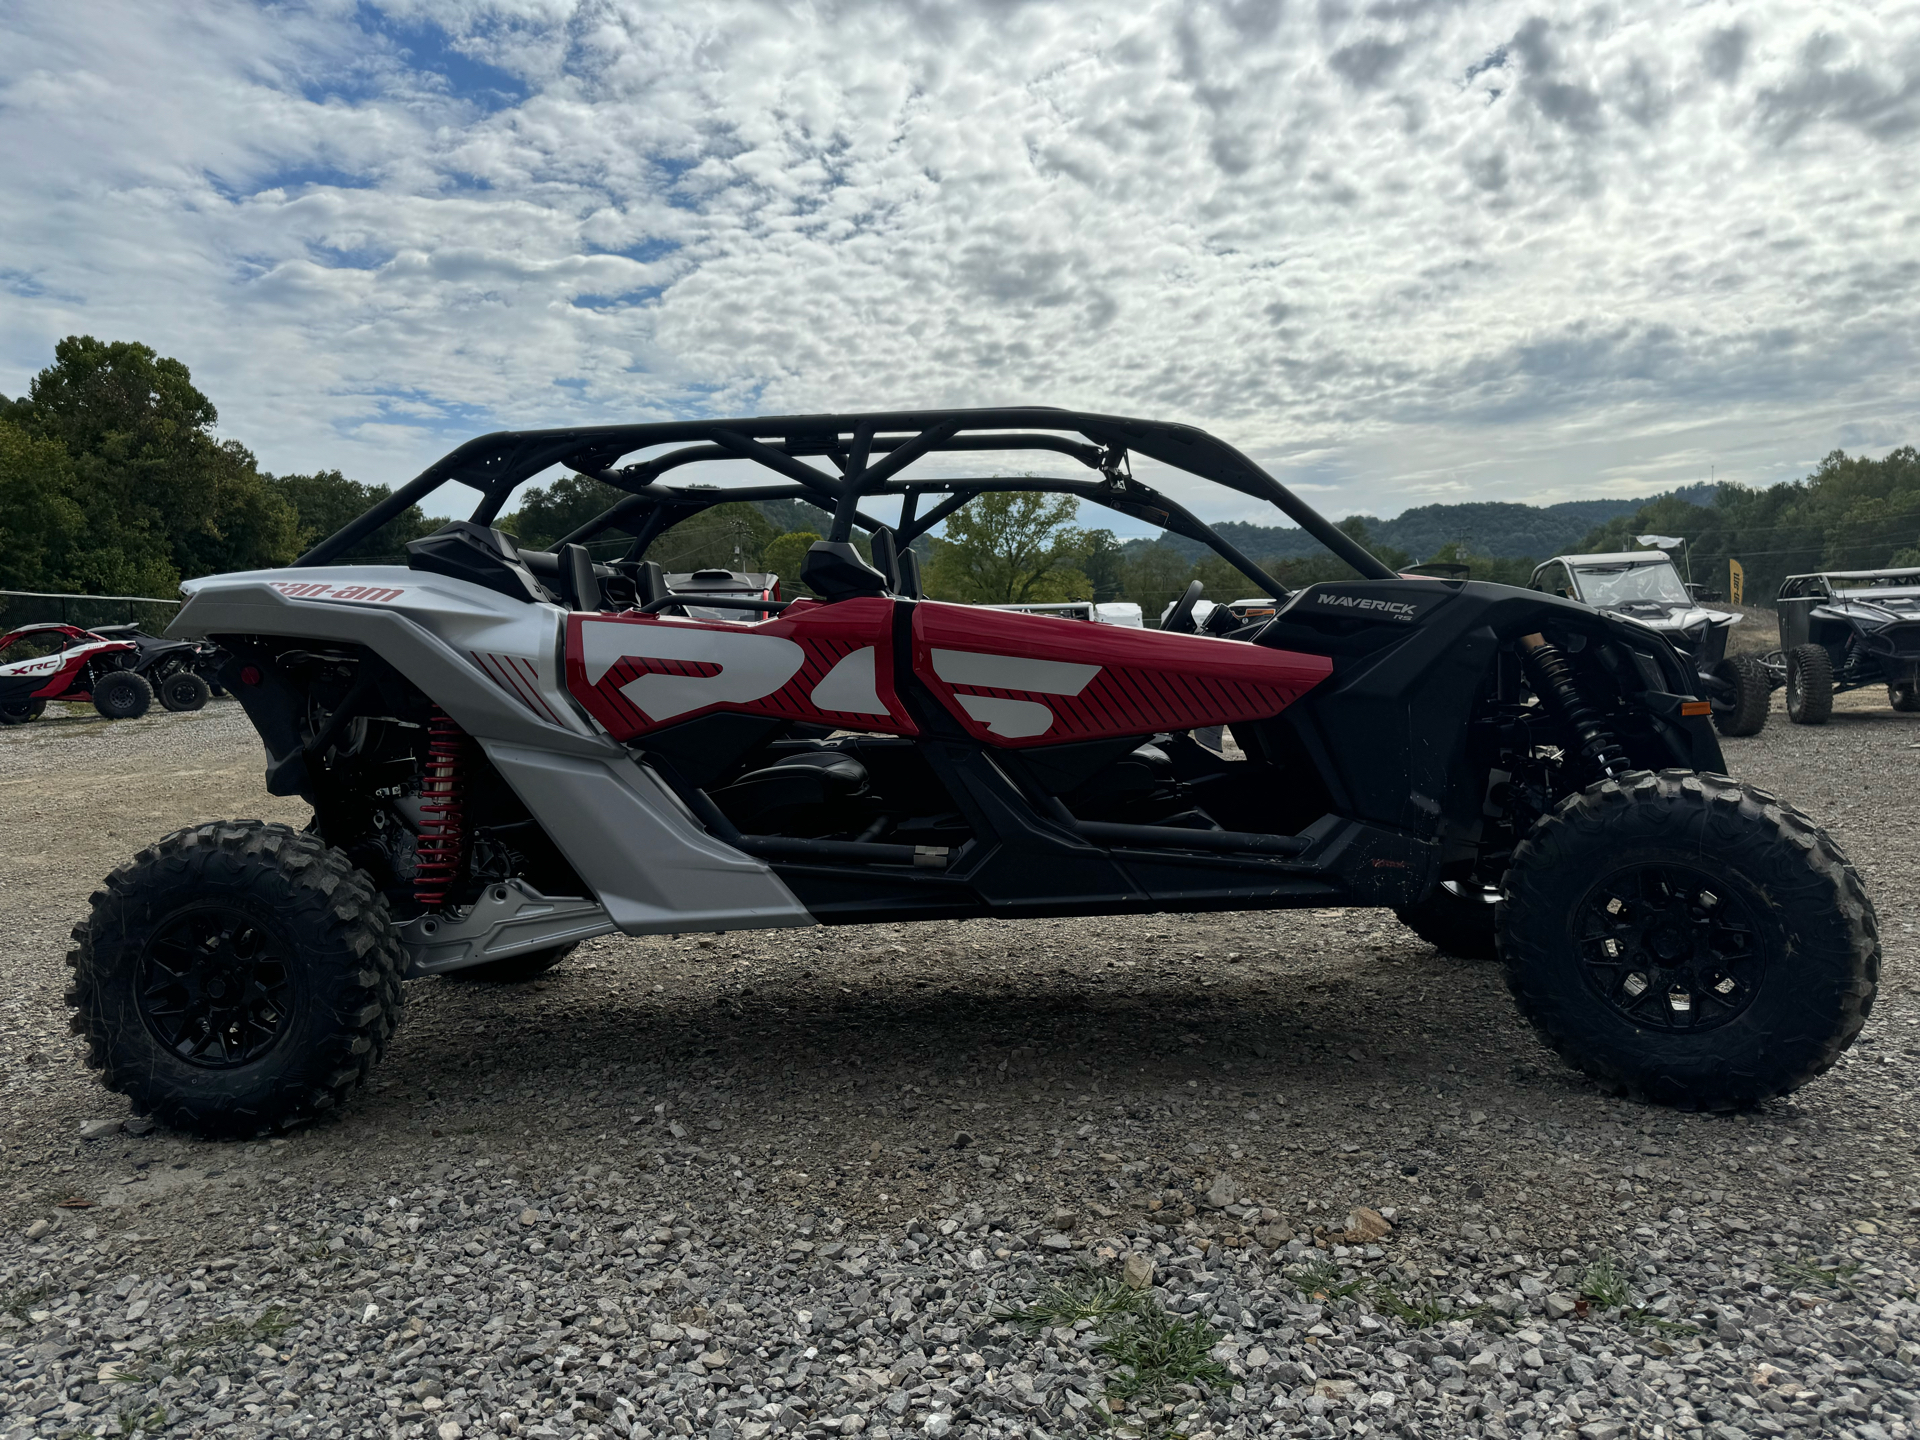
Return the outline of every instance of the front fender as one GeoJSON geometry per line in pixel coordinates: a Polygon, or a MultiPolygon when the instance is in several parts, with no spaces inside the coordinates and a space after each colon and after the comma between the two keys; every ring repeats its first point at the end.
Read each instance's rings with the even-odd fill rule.
{"type": "Polygon", "coordinates": [[[1726,764],[1699,677],[1690,659],[1681,655],[1657,633],[1615,616],[1603,615],[1605,641],[1628,655],[1644,685],[1622,684],[1619,703],[1640,726],[1625,727],[1621,737],[1635,765],[1651,769],[1674,767],[1725,774],[1726,764]]]}

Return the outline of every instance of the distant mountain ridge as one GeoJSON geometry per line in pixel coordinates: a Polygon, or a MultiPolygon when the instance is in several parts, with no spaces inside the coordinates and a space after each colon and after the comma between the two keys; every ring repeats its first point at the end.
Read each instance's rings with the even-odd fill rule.
{"type": "MultiPolygon", "coordinates": [[[[1491,558],[1545,558],[1570,551],[1593,529],[1663,497],[1658,495],[1629,499],[1578,500],[1543,506],[1506,502],[1476,502],[1428,505],[1410,509],[1390,519],[1362,516],[1372,541],[1407,552],[1415,560],[1430,556],[1451,541],[1464,542],[1468,553],[1491,558]]],[[[1320,545],[1299,528],[1230,521],[1214,526],[1223,537],[1253,559],[1306,557],[1320,553],[1320,545]]],[[[757,508],[779,531],[809,530],[824,534],[830,519],[824,511],[799,500],[756,501],[757,508]]],[[[1189,557],[1210,553],[1197,542],[1164,531],[1159,542],[1189,557]]],[[[1715,488],[1704,484],[1666,492],[1694,504],[1709,504],[1715,488]]],[[[1096,528],[1105,522],[1101,507],[1084,507],[1079,523],[1096,528]]],[[[1122,547],[1131,553],[1156,542],[1136,538],[1122,547]]]]}
{"type": "MultiPolygon", "coordinates": [[[[1462,541],[1470,554],[1495,558],[1545,558],[1572,550],[1591,530],[1621,515],[1631,514],[1663,495],[1674,495],[1693,504],[1709,504],[1715,487],[1703,484],[1641,498],[1582,500],[1540,506],[1507,502],[1476,502],[1428,505],[1407,510],[1390,519],[1362,516],[1371,540],[1404,551],[1417,560],[1433,554],[1451,541],[1462,541]]],[[[1252,559],[1304,557],[1318,553],[1321,546],[1302,530],[1287,526],[1263,526],[1245,522],[1226,522],[1214,526],[1218,533],[1252,559]]],[[[1198,556],[1206,550],[1199,543],[1168,532],[1159,541],[1184,554],[1198,556]]],[[[1154,542],[1134,539],[1124,547],[1132,550],[1154,542]]],[[[1100,523],[1084,515],[1083,523],[1100,523]]]]}

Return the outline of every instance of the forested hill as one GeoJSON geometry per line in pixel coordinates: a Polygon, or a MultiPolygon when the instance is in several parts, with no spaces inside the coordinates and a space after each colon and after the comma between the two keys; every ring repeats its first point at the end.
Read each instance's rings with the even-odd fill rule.
{"type": "MultiPolygon", "coordinates": [[[[1461,552],[1495,558],[1544,558],[1571,550],[1592,530],[1620,516],[1631,515],[1658,497],[1570,501],[1543,507],[1518,503],[1482,502],[1431,505],[1410,509],[1391,519],[1361,517],[1371,541],[1397,549],[1416,559],[1430,556],[1450,542],[1461,542],[1461,552]]],[[[1301,557],[1319,554],[1320,546],[1298,528],[1229,522],[1215,526],[1220,534],[1251,557],[1301,557]]],[[[1669,493],[1695,504],[1707,504],[1714,494],[1711,486],[1700,485],[1669,493]]],[[[1201,545],[1170,533],[1162,535],[1161,542],[1184,553],[1202,554],[1201,545]]]]}

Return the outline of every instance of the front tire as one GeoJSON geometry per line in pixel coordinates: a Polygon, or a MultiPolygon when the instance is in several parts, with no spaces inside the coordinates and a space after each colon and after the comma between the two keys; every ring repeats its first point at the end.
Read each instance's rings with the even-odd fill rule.
{"type": "Polygon", "coordinates": [[[0,725],[10,726],[24,724],[39,719],[44,713],[47,702],[43,699],[33,699],[28,701],[7,705],[0,705],[0,725]]]}
{"type": "Polygon", "coordinates": [[[170,712],[195,712],[205,707],[211,697],[211,690],[206,680],[193,671],[178,671],[161,681],[158,688],[158,696],[164,708],[170,712]]]}
{"type": "Polygon", "coordinates": [[[137,718],[146,714],[153,701],[153,691],[146,679],[133,671],[117,670],[105,674],[92,689],[92,703],[101,716],[111,720],[137,718]]]}
{"type": "Polygon", "coordinates": [[[1496,893],[1488,888],[1470,884],[1443,882],[1427,897],[1413,905],[1395,910],[1400,921],[1442,952],[1465,959],[1496,960],[1496,893]]]}
{"type": "Polygon", "coordinates": [[[551,970],[574,952],[578,946],[577,942],[536,950],[444,973],[448,980],[504,984],[518,984],[531,981],[551,970]]]}
{"type": "Polygon", "coordinates": [[[1790,1092],[1829,1068],[1860,1032],[1876,995],[1881,956],[1874,912],[1857,873],[1823,830],[1790,806],[1725,776],[1670,770],[1608,780],[1568,799],[1532,827],[1504,880],[1499,925],[1508,981],[1523,1014],[1561,1057],[1615,1092],[1688,1108],[1733,1109],[1790,1092]]]}
{"type": "Polygon", "coordinates": [[[244,1136],[306,1120],[339,1104],[383,1053],[401,1015],[404,956],[381,895],[341,852],[284,825],[234,820],[177,831],[115,871],[92,898],[91,917],[72,932],[72,1027],[88,1041],[87,1065],[102,1072],[103,1085],[128,1096],[137,1112],[203,1137],[244,1136]]]}
{"type": "Polygon", "coordinates": [[[1764,728],[1770,708],[1771,684],[1765,668],[1752,656],[1727,656],[1713,666],[1712,673],[1731,696],[1729,700],[1712,699],[1712,719],[1720,734],[1736,737],[1753,736],[1764,728]]]}
{"type": "Polygon", "coordinates": [[[1786,653],[1786,706],[1789,718],[1794,724],[1819,725],[1827,723],[1833,708],[1833,683],[1832,664],[1825,646],[1810,643],[1794,647],[1786,653]]]}
{"type": "Polygon", "coordinates": [[[1912,681],[1892,683],[1888,686],[1889,704],[1895,711],[1912,713],[1918,709],[1916,683],[1912,681]]]}

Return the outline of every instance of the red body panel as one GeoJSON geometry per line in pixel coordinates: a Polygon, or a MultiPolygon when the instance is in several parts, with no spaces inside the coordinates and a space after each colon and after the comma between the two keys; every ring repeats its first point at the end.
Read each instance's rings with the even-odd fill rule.
{"type": "Polygon", "coordinates": [[[1270,649],[1211,637],[1171,634],[931,602],[915,607],[913,671],[977,739],[1000,747],[1024,747],[1194,728],[1273,716],[1332,673],[1328,657],[1270,649]]]}
{"type": "Polygon", "coordinates": [[[644,616],[570,615],[567,622],[566,683],[571,694],[617,739],[626,739],[717,710],[782,717],[864,731],[914,735],[916,729],[893,688],[892,601],[877,597],[848,600],[831,606],[798,600],[779,616],[753,625],[644,616]]]}
{"type": "MultiPolygon", "coordinates": [[[[924,601],[913,608],[913,672],[970,733],[990,746],[1023,747],[1195,728],[1273,716],[1331,673],[1329,658],[1198,636],[1176,635],[924,601]]],[[[778,617],[753,625],[644,616],[569,615],[565,681],[570,692],[615,738],[624,740],[718,710],[774,716],[865,731],[909,735],[918,732],[893,688],[892,601],[878,596],[825,605],[801,600],[778,617]]]]}

